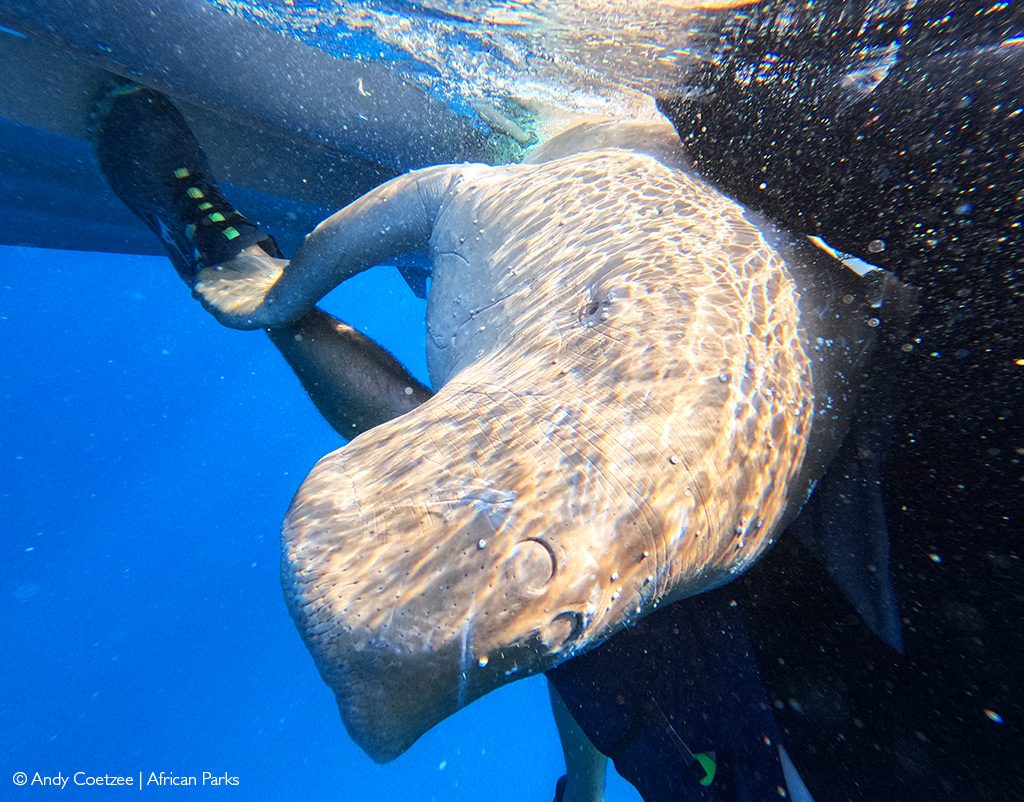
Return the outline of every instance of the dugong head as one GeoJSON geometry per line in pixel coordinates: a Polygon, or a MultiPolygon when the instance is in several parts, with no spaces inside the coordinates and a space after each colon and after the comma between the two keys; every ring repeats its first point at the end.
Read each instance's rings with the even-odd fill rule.
{"type": "MultiPolygon", "coordinates": [[[[535,455],[510,440],[498,449],[506,463],[498,482],[488,478],[478,450],[453,465],[450,454],[438,453],[427,431],[400,421],[386,424],[322,460],[301,488],[285,522],[284,584],[289,606],[327,684],[335,691],[341,715],[353,739],[374,759],[383,763],[402,753],[427,729],[468,703],[511,680],[545,670],[571,654],[586,639],[599,604],[607,605],[605,587],[620,578],[606,568],[618,561],[615,555],[592,553],[587,546],[611,517],[597,481],[580,493],[575,514],[590,521],[595,534],[576,538],[578,549],[551,527],[565,483],[584,480],[590,465],[550,464],[553,471],[566,471],[548,493],[541,488],[554,474],[539,468],[535,455]]],[[[479,449],[488,436],[479,406],[458,404],[446,423],[451,433],[464,426],[476,432],[477,443],[461,442],[457,448],[479,449]]],[[[629,550],[627,544],[602,537],[604,548],[629,550]]],[[[650,545],[637,542],[632,547],[634,563],[650,545]]]]}
{"type": "Polygon", "coordinates": [[[758,557],[784,514],[806,449],[814,406],[810,362],[801,332],[796,289],[783,262],[736,206],[684,174],[621,152],[501,171],[501,185],[480,183],[487,200],[476,205],[481,240],[495,284],[468,325],[452,334],[482,332],[437,395],[414,411],[366,432],[319,462],[298,491],[284,523],[282,577],[288,606],[353,739],[379,763],[395,758],[434,724],[493,688],[548,669],[598,643],[657,606],[720,585],[758,557]],[[555,215],[537,203],[539,184],[564,201],[555,215]],[[595,225],[594,210],[611,206],[615,227],[595,225]]]}

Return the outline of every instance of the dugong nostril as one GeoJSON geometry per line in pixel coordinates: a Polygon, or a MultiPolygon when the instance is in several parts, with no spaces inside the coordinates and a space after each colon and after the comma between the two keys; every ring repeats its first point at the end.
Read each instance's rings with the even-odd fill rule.
{"type": "Polygon", "coordinates": [[[554,650],[560,647],[565,646],[579,639],[583,633],[584,629],[582,615],[575,611],[566,611],[557,615],[549,622],[541,627],[538,634],[540,641],[550,650],[554,650]]]}
{"type": "Polygon", "coordinates": [[[534,593],[543,591],[555,576],[557,563],[554,553],[550,547],[541,540],[530,538],[515,544],[509,552],[503,564],[504,579],[534,593]]]}

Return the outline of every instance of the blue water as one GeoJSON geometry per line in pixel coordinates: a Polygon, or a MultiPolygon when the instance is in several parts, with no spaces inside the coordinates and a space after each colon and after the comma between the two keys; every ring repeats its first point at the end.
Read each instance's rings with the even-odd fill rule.
{"type": "MultiPolygon", "coordinates": [[[[9,780],[17,770],[32,776],[115,775],[133,779],[132,787],[95,789],[67,784],[61,797],[137,794],[141,771],[144,792],[187,798],[385,800],[549,800],[564,768],[542,678],[532,678],[489,695],[426,734],[407,754],[387,766],[376,766],[348,739],[335,707],[285,609],[278,581],[278,525],[300,480],[320,456],[341,445],[263,334],[225,330],[206,315],[162,258],[3,247],[0,465],[3,477],[0,582],[4,637],[0,662],[0,799],[37,799],[58,793],[52,788],[14,788],[9,780]],[[197,777],[197,788],[145,785],[151,772],[197,777]],[[238,786],[202,787],[203,772],[238,778],[238,786]]],[[[326,306],[381,341],[424,379],[424,305],[410,293],[394,269],[380,267],[338,288],[326,306]]],[[[609,801],[640,798],[611,771],[609,801]]]]}

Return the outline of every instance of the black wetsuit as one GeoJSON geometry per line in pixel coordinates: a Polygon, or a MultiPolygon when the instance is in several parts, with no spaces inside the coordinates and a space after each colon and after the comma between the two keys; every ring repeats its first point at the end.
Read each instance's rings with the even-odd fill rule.
{"type": "Polygon", "coordinates": [[[734,800],[740,802],[780,799],[777,789],[786,787],[777,752],[781,739],[753,657],[742,614],[728,587],[656,611],[584,656],[571,660],[546,674],[596,747],[613,759],[617,771],[631,782],[648,802],[688,802],[692,800],[734,800]],[[696,757],[698,753],[714,758],[713,778],[696,757]]]}
{"type": "MultiPolygon", "coordinates": [[[[832,246],[889,269],[923,289],[901,367],[892,384],[894,422],[883,469],[879,469],[890,536],[892,577],[903,625],[904,655],[875,637],[820,567],[793,538],[785,536],[732,590],[787,749],[817,802],[876,800],[1008,800],[1024,798],[1024,691],[1018,678],[1024,659],[1024,159],[1024,26],[1022,3],[912,2],[820,2],[798,7],[771,2],[706,16],[701,24],[704,59],[684,77],[679,96],[662,100],[700,174],[732,196],[801,233],[821,235],[832,246]]],[[[684,679],[635,671],[653,642],[666,643],[677,626],[652,619],[642,638],[626,637],[634,652],[596,650],[549,674],[564,696],[574,694],[566,684],[601,689],[600,677],[628,663],[647,685],[632,695],[642,699],[684,679]]],[[[660,782],[663,757],[623,764],[648,801],[675,798],[660,782]]],[[[580,714],[582,727],[600,739],[604,721],[621,716],[610,693],[598,694],[580,714]]],[[[715,700],[729,658],[724,654],[718,669],[706,665],[696,696],[715,700]]],[[[670,741],[670,734],[653,722],[644,738],[670,741]]],[[[759,721],[760,697],[755,691],[747,704],[753,721],[759,721]]],[[[760,726],[741,719],[736,727],[754,732],[760,726]]],[[[629,752],[619,743],[609,753],[616,758],[629,752]]]]}

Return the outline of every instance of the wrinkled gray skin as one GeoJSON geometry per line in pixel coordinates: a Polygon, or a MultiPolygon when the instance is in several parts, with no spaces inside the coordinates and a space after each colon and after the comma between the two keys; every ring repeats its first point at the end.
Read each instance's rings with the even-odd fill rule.
{"type": "Polygon", "coordinates": [[[346,277],[401,253],[427,251],[435,269],[428,304],[428,363],[437,394],[420,407],[361,435],[318,463],[299,490],[284,522],[282,579],[289,608],[354,740],[378,763],[394,759],[431,726],[486,692],[580,654],[657,607],[723,584],[754,562],[802,504],[842,438],[879,317],[880,281],[860,278],[823,252],[755,218],[687,172],[670,125],[602,122],[578,127],[540,147],[528,164],[442,166],[411,173],[378,188],[320,224],[282,273],[260,262],[230,274],[204,274],[196,290],[221,322],[241,328],[270,327],[294,320],[346,277]]]}

